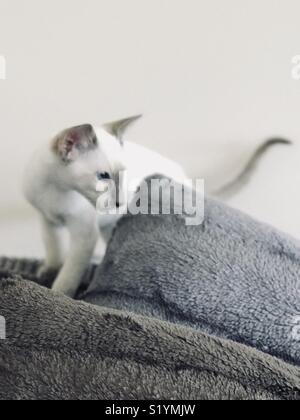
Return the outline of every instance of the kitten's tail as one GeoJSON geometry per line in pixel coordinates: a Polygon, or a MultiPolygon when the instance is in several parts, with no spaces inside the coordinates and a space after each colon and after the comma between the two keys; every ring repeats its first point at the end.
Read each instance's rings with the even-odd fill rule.
{"type": "Polygon", "coordinates": [[[212,195],[220,199],[224,200],[228,200],[240,191],[244,187],[249,183],[256,169],[262,158],[268,150],[274,146],[279,145],[292,145],[293,143],[287,139],[279,138],[272,138],[263,143],[255,152],[246,166],[240,175],[235,179],[222,187],[213,193],[212,195]]]}

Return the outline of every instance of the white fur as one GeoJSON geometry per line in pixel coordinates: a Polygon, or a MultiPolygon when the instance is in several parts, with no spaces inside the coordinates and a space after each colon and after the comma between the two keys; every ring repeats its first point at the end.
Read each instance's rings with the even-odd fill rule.
{"type": "Polygon", "coordinates": [[[99,235],[99,226],[104,227],[117,221],[118,217],[102,217],[98,220],[96,205],[99,194],[97,190],[99,183],[96,176],[96,171],[114,173],[126,170],[129,183],[135,182],[137,187],[145,177],[158,173],[182,182],[187,178],[183,169],[177,164],[148,149],[133,143],[127,142],[122,146],[116,137],[110,134],[103,128],[94,128],[99,142],[99,147],[86,153],[78,154],[72,163],[66,165],[53,150],[53,140],[35,153],[28,166],[24,181],[24,189],[25,195],[29,201],[40,213],[41,223],[46,252],[46,261],[39,274],[43,275],[49,271],[60,270],[59,274],[52,289],[74,297],[83,275],[92,258],[99,235]],[[67,229],[70,235],[70,250],[65,260],[63,256],[61,240],[62,229],[67,229]]]}

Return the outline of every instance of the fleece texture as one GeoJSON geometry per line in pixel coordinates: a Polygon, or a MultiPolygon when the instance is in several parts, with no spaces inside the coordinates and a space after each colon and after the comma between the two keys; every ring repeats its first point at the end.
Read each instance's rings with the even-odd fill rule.
{"type": "Polygon", "coordinates": [[[243,399],[248,400],[300,400],[300,369],[250,348],[185,327],[149,318],[99,307],[72,300],[25,279],[3,273],[0,279],[0,314],[6,318],[7,339],[0,342],[0,400],[93,400],[97,399],[112,400],[172,399],[219,400],[243,399]]]}
{"type": "Polygon", "coordinates": [[[205,203],[205,216],[203,224],[199,226],[187,226],[183,216],[173,215],[148,215],[126,216],[120,222],[109,245],[105,259],[96,272],[94,280],[85,299],[94,304],[132,312],[190,326],[206,332],[246,344],[300,366],[300,244],[295,240],[215,200],[207,199],[205,203]]]}

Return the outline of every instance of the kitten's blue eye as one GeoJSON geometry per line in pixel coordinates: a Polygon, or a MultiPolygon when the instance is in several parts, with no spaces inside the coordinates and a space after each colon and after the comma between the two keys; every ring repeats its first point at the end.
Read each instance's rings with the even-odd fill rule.
{"type": "Polygon", "coordinates": [[[97,176],[98,180],[110,180],[111,178],[108,172],[97,172],[97,176]]]}

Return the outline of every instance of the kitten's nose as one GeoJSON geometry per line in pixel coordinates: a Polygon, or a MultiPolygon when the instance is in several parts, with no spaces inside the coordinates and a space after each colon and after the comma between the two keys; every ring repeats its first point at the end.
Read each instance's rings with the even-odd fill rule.
{"type": "Polygon", "coordinates": [[[116,208],[120,208],[120,203],[118,202],[116,202],[116,208]]]}

